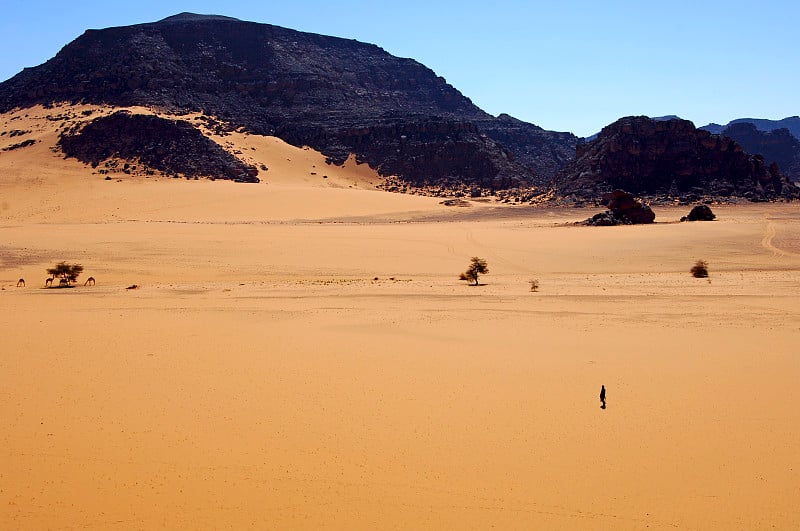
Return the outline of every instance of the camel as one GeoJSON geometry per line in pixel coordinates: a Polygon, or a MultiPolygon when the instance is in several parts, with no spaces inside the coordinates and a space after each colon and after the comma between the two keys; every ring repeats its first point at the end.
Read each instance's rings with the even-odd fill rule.
{"type": "Polygon", "coordinates": [[[51,278],[47,278],[45,284],[46,287],[51,287],[54,279],[54,277],[49,277],[51,278]]]}
{"type": "Polygon", "coordinates": [[[22,278],[20,278],[17,283],[16,287],[25,287],[25,280],[22,278]]]}
{"type": "Polygon", "coordinates": [[[66,278],[61,278],[59,281],[59,286],[69,286],[70,284],[69,280],[65,279],[66,278]]]}
{"type": "Polygon", "coordinates": [[[90,285],[88,286],[93,286],[97,283],[96,282],[94,277],[89,277],[86,281],[84,285],[85,286],[90,285]]]}

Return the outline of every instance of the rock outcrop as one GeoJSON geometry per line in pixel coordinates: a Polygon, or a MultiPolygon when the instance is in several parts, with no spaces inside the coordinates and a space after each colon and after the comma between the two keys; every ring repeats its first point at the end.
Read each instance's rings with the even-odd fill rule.
{"type": "Polygon", "coordinates": [[[575,160],[571,162],[558,174],[553,183],[556,194],[564,196],[570,195],[580,199],[595,199],[613,189],[623,189],[641,196],[688,197],[743,197],[754,200],[778,198],[798,198],[800,190],[782,175],[776,164],[768,165],[763,156],[747,154],[734,139],[696,129],[691,122],[684,120],[657,121],[646,117],[626,117],[604,128],[594,141],[577,145],[575,160]]]}
{"type": "Polygon", "coordinates": [[[634,224],[649,224],[654,222],[655,218],[655,214],[649,206],[636,199],[632,194],[621,190],[616,190],[606,194],[602,198],[601,203],[609,209],[605,212],[599,213],[581,223],[581,224],[596,226],[631,225],[634,224]]]}
{"type": "Polygon", "coordinates": [[[725,129],[736,124],[745,123],[751,124],[755,126],[757,130],[764,132],[768,132],[780,129],[788,129],[794,137],[800,139],[800,116],[794,116],[776,120],[753,118],[741,118],[730,121],[727,125],[722,125],[713,123],[700,127],[700,128],[716,134],[722,134],[725,129]]]}
{"type": "Polygon", "coordinates": [[[87,31],[43,65],[27,69],[0,85],[0,113],[19,107],[63,101],[126,106],[140,105],[178,112],[203,112],[255,134],[277,136],[292,144],[311,147],[324,153],[333,163],[341,163],[352,153],[384,175],[398,175],[413,185],[458,183],[490,188],[540,184],[549,181],[572,154],[578,138],[568,133],[554,133],[504,116],[497,119],[481,110],[442,78],[415,60],[395,57],[374,45],[222,17],[183,14],[154,23],[87,31]]]}
{"type": "Polygon", "coordinates": [[[776,162],[782,174],[793,181],[800,181],[800,139],[796,138],[788,129],[782,128],[769,131],[760,131],[754,124],[747,122],[735,122],[726,127],[721,134],[735,140],[748,153],[762,155],[768,165],[776,162]]]}
{"type": "Polygon", "coordinates": [[[67,157],[72,157],[96,167],[105,162],[115,167],[122,160],[123,166],[121,170],[130,173],[149,173],[154,170],[177,177],[202,177],[231,180],[239,182],[259,182],[258,171],[255,167],[246,165],[205,136],[188,122],[177,120],[170,120],[151,115],[133,114],[120,111],[108,116],[97,118],[77,129],[61,134],[59,145],[67,157]]]}
{"type": "Polygon", "coordinates": [[[578,139],[570,133],[548,131],[537,126],[517,119],[505,114],[501,114],[495,119],[478,121],[479,129],[494,141],[498,142],[511,152],[515,159],[527,167],[534,169],[533,185],[546,187],[555,174],[574,158],[578,139]]]}
{"type": "Polygon", "coordinates": [[[716,219],[716,216],[708,205],[697,205],[692,208],[690,212],[687,216],[683,216],[680,221],[682,222],[689,221],[712,221],[716,219]]]}

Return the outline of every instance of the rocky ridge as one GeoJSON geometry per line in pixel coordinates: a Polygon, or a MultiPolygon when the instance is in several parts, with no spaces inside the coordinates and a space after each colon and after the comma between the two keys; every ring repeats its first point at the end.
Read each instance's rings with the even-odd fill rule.
{"type": "Polygon", "coordinates": [[[788,129],[791,134],[796,138],[800,139],[800,116],[794,116],[776,120],[753,118],[741,118],[730,121],[727,125],[723,125],[712,123],[699,128],[717,134],[723,134],[724,130],[736,124],[746,123],[754,125],[758,131],[768,132],[780,129],[788,129]]]}

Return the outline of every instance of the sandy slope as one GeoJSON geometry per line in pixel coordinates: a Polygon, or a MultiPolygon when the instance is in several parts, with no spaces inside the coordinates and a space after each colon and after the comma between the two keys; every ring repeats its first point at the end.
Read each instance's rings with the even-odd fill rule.
{"type": "Polygon", "coordinates": [[[0,529],[298,528],[380,529],[732,529],[793,528],[800,519],[800,415],[796,408],[800,367],[800,213],[796,204],[718,208],[719,222],[699,224],[671,223],[686,211],[657,209],[659,224],[646,227],[590,228],[564,224],[588,217],[591,211],[494,210],[486,205],[448,209],[433,199],[374,192],[364,168],[327,168],[329,179],[314,178],[319,155],[265,138],[224,137],[276,172],[261,185],[121,177],[108,182],[73,161],[60,161],[45,142],[0,156],[0,529]],[[61,259],[81,262],[99,284],[66,290],[43,290],[44,269],[61,259]],[[491,271],[476,288],[455,280],[473,254],[487,259],[491,271]],[[693,279],[686,271],[698,257],[710,261],[711,281],[693,279]],[[608,388],[608,409],[599,409],[600,384],[608,388]],[[538,294],[527,287],[533,277],[541,282],[538,294]],[[15,288],[19,276],[28,279],[28,288],[15,288]]]}

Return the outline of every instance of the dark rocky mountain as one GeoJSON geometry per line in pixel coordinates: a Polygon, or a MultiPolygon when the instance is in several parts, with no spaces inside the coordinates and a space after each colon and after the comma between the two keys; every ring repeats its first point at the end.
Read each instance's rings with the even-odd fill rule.
{"type": "Polygon", "coordinates": [[[753,124],[757,130],[767,132],[785,128],[789,130],[794,137],[800,139],[800,116],[794,116],[779,120],[775,120],[752,118],[742,118],[733,120],[725,125],[713,123],[700,127],[700,128],[716,134],[721,134],[726,128],[735,124],[746,123],[753,124]]]}
{"type": "Polygon", "coordinates": [[[495,118],[480,109],[443,79],[415,60],[394,57],[375,45],[216,16],[183,14],[154,23],[87,31],[43,65],[27,69],[0,85],[0,113],[19,107],[63,101],[124,106],[142,105],[178,112],[199,111],[255,134],[275,135],[292,144],[309,146],[326,154],[331,162],[342,163],[351,152],[384,175],[398,175],[413,185],[476,185],[485,188],[543,185],[573,156],[577,138],[569,133],[554,133],[506,116],[495,118]]]}
{"type": "Polygon", "coordinates": [[[731,138],[741,145],[743,149],[749,153],[762,155],[768,164],[773,162],[777,163],[782,173],[791,180],[800,182],[800,139],[792,135],[790,131],[786,128],[767,130],[761,130],[753,123],[745,121],[736,121],[725,127],[720,134],[731,138]]]}
{"type": "Polygon", "coordinates": [[[750,155],[733,139],[695,128],[691,121],[681,120],[658,121],[645,117],[626,117],[604,128],[595,140],[578,146],[576,150],[576,159],[568,164],[554,179],[554,188],[559,195],[572,195],[580,199],[595,199],[615,189],[622,189],[637,195],[671,197],[746,197],[751,199],[786,198],[798,198],[800,190],[781,174],[777,164],[770,164],[760,155],[750,155]]]}

